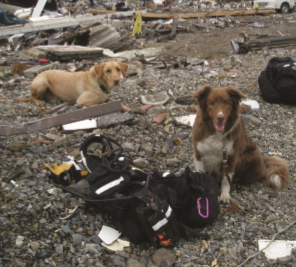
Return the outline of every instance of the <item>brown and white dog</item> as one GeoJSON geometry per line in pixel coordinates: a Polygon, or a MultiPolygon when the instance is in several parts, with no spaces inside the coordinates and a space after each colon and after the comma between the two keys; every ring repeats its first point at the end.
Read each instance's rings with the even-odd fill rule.
{"type": "MultiPolygon", "coordinates": [[[[120,85],[121,73],[125,78],[128,66],[126,63],[112,61],[114,62],[103,62],[96,66],[92,70],[77,72],[69,72],[58,70],[50,70],[40,73],[32,82],[30,88],[31,96],[27,99],[18,99],[15,101],[29,101],[33,102],[38,106],[44,106],[46,101],[52,101],[58,99],[64,102],[75,103],[81,106],[90,106],[103,103],[110,100],[109,98],[109,94],[114,87],[120,85]]],[[[122,105],[123,109],[126,111],[130,111],[130,109],[122,105]]]]}
{"type": "Polygon", "coordinates": [[[240,102],[244,97],[243,93],[236,89],[231,87],[225,88],[217,88],[206,86],[192,96],[197,100],[200,107],[195,120],[192,131],[192,137],[194,153],[194,162],[196,170],[208,173],[222,178],[220,201],[225,203],[229,203],[231,198],[230,193],[230,185],[222,169],[223,151],[224,147],[227,151],[228,173],[231,180],[243,183],[250,183],[265,179],[268,185],[274,188],[279,189],[284,188],[287,184],[290,178],[285,161],[276,157],[266,157],[262,156],[258,147],[247,134],[243,121],[240,117],[240,112],[239,108],[240,102]]]}

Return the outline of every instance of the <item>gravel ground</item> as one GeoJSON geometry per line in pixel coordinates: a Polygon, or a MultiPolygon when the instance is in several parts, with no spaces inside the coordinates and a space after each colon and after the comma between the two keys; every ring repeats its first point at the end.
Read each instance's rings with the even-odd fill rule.
{"type": "MultiPolygon", "coordinates": [[[[286,49],[256,52],[245,55],[232,55],[213,60],[208,60],[208,65],[194,66],[172,70],[141,69],[138,62],[138,73],[143,76],[132,76],[122,83],[122,87],[113,91],[111,97],[120,100],[129,107],[140,107],[140,95],[156,94],[160,92],[167,92],[170,97],[166,104],[153,107],[141,115],[135,113],[135,119],[131,124],[94,130],[115,139],[122,143],[135,145],[134,159],[140,159],[145,169],[156,168],[163,171],[179,172],[187,166],[193,167],[193,156],[190,127],[176,124],[174,118],[179,116],[190,115],[197,106],[189,102],[185,105],[180,105],[175,102],[178,97],[191,95],[204,85],[227,87],[233,86],[241,90],[248,98],[259,102],[261,108],[244,115],[248,133],[258,144],[264,155],[277,155],[287,160],[292,179],[287,189],[278,192],[261,183],[248,186],[236,185],[232,200],[237,205],[239,212],[231,214],[226,204],[220,204],[221,212],[217,220],[211,225],[201,230],[212,236],[208,242],[209,248],[203,252],[203,244],[196,238],[180,239],[174,250],[165,250],[149,243],[138,246],[132,244],[122,252],[110,254],[102,246],[97,234],[103,225],[111,225],[109,217],[88,205],[57,188],[52,194],[48,190],[56,187],[48,177],[48,171],[43,167],[43,163],[60,165],[70,155],[77,155],[80,143],[91,133],[84,131],[64,134],[58,127],[31,134],[6,137],[0,137],[1,164],[0,169],[1,202],[0,209],[0,266],[81,266],[126,266],[130,267],[177,266],[216,266],[230,266],[236,266],[258,250],[257,239],[271,239],[273,235],[296,219],[295,184],[296,143],[294,139],[296,109],[292,106],[280,105],[272,105],[264,102],[259,96],[257,78],[272,56],[290,56],[296,59],[296,50],[286,49]],[[174,135],[185,132],[189,134],[182,144],[171,149],[166,147],[165,142],[174,135]],[[166,114],[166,120],[158,125],[153,125],[152,118],[159,114],[166,114]],[[70,219],[59,219],[78,205],[78,209],[70,219]],[[161,265],[158,260],[163,255],[167,255],[167,261],[161,265]],[[35,140],[43,140],[52,144],[44,144],[35,140]]],[[[0,91],[0,108],[1,112],[0,125],[17,125],[43,117],[27,116],[39,110],[32,104],[14,102],[16,98],[27,96],[30,80],[10,76],[12,65],[1,66],[4,75],[0,91]]],[[[268,261],[262,253],[244,266],[277,266],[278,263],[268,261]]],[[[283,240],[296,240],[295,226],[277,237],[283,240]]],[[[295,258],[293,257],[285,266],[296,266],[295,258]]],[[[72,105],[59,112],[65,112],[78,109],[72,105]]],[[[9,59],[16,55],[6,53],[2,55],[9,59]]],[[[203,55],[197,55],[198,59],[203,60],[203,55]]],[[[53,103],[46,108],[55,107],[53,103]]]]}

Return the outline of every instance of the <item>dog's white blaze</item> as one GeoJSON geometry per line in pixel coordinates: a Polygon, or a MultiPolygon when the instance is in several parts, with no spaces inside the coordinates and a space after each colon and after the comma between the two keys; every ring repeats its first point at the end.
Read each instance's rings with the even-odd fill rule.
{"type": "Polygon", "coordinates": [[[224,114],[221,110],[220,113],[219,111],[217,115],[221,115],[224,116],[224,114]]]}
{"type": "Polygon", "coordinates": [[[281,188],[282,184],[281,181],[281,177],[279,175],[275,174],[276,175],[272,175],[270,178],[270,183],[276,187],[277,189],[281,188]]]}
{"type": "MultiPolygon", "coordinates": [[[[216,133],[205,140],[197,144],[197,148],[198,150],[201,154],[202,155],[201,160],[204,166],[203,171],[207,172],[208,173],[212,173],[214,172],[218,174],[221,172],[221,166],[223,158],[223,148],[227,148],[227,155],[228,155],[232,153],[233,145],[233,141],[227,141],[227,139],[224,143],[224,135],[216,132],[216,133]]],[[[196,162],[194,166],[197,166],[196,162]]]]}

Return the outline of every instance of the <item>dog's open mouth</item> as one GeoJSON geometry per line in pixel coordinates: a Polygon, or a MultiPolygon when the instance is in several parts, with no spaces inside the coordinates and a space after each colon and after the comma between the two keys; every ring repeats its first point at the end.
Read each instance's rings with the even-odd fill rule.
{"type": "Polygon", "coordinates": [[[217,132],[223,132],[225,127],[225,122],[223,121],[221,122],[214,122],[215,128],[217,132]]]}

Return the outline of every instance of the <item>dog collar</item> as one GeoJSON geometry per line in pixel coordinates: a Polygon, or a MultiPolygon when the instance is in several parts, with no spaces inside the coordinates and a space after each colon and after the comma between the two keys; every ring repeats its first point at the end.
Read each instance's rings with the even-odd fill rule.
{"type": "Polygon", "coordinates": [[[104,93],[109,94],[109,93],[106,87],[99,81],[98,82],[98,83],[101,89],[104,93]]]}

